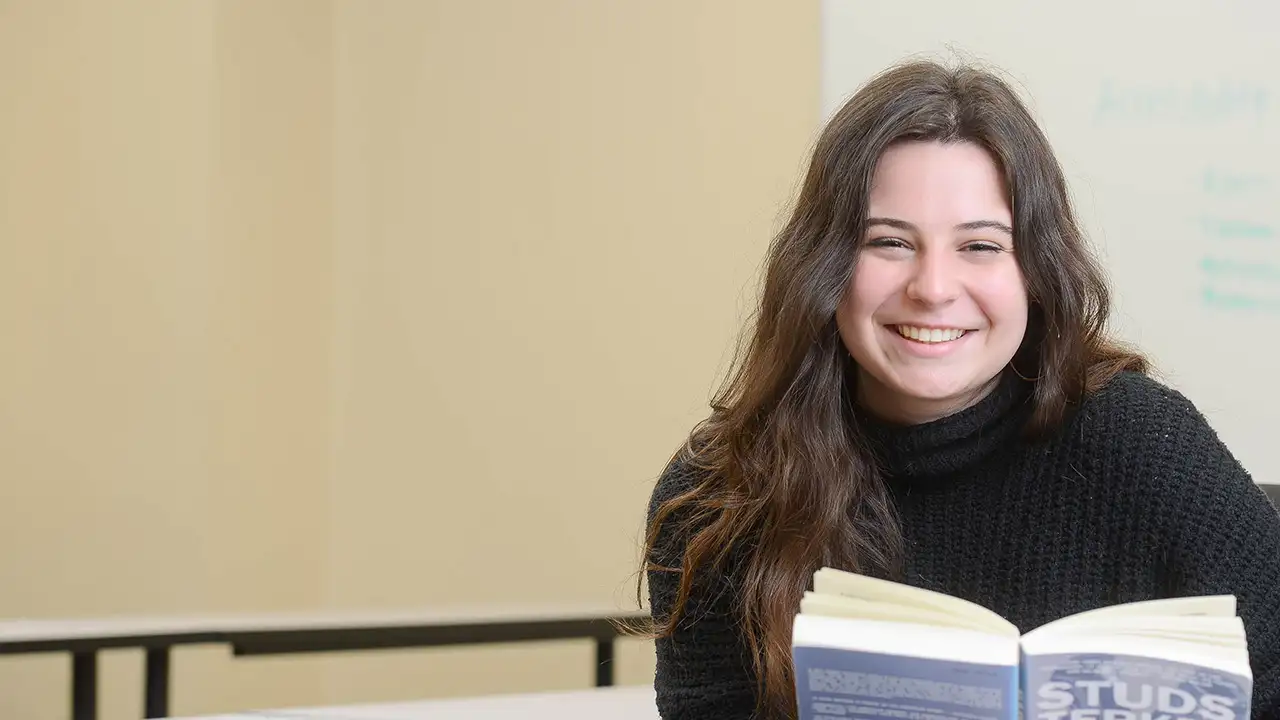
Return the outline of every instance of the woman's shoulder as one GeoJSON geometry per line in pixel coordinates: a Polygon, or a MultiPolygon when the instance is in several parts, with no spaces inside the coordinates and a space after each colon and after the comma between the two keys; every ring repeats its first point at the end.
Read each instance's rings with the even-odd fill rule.
{"type": "Polygon", "coordinates": [[[1099,430],[1114,440],[1139,441],[1172,440],[1189,436],[1211,436],[1216,441],[1216,435],[1205,417],[1191,400],[1180,391],[1148,375],[1132,371],[1122,371],[1087,396],[1082,403],[1076,420],[1083,430],[1099,430]]]}
{"type": "Polygon", "coordinates": [[[663,505],[696,489],[706,477],[707,471],[700,467],[694,451],[686,443],[670,459],[658,477],[651,494],[649,512],[651,517],[663,505]]]}
{"type": "Polygon", "coordinates": [[[1127,482],[1155,483],[1154,490],[1165,492],[1182,488],[1188,484],[1248,483],[1249,478],[1199,408],[1182,392],[1145,374],[1125,370],[1086,398],[1072,422],[1071,439],[1097,462],[1105,462],[1114,471],[1125,474],[1127,482]]]}
{"type": "Polygon", "coordinates": [[[1135,411],[1145,415],[1169,411],[1184,412],[1195,409],[1192,403],[1183,393],[1145,373],[1127,370],[1116,374],[1102,386],[1088,395],[1083,404],[1084,409],[1091,408],[1108,412],[1135,411]]]}
{"type": "Polygon", "coordinates": [[[700,528],[695,526],[694,518],[706,514],[697,512],[697,502],[679,501],[682,497],[690,495],[701,487],[710,473],[704,468],[692,446],[687,442],[670,459],[658,477],[651,494],[647,514],[647,525],[650,531],[656,533],[653,539],[656,549],[661,549],[667,554],[683,552],[683,547],[700,528]]]}

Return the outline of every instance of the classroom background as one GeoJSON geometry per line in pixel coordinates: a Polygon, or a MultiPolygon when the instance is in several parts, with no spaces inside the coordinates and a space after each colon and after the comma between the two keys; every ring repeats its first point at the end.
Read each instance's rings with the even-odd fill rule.
{"type": "MultiPolygon", "coordinates": [[[[784,216],[823,118],[869,74],[916,51],[967,54],[1003,67],[1023,84],[1061,158],[1118,294],[1117,330],[1153,354],[1165,379],[1195,399],[1260,483],[1280,478],[1262,422],[1275,403],[1265,386],[1280,303],[1275,172],[1280,156],[1272,7],[1250,2],[1059,4],[988,0],[990,15],[947,4],[738,0],[0,0],[0,619],[464,606],[494,601],[634,606],[642,525],[652,483],[692,425],[703,417],[751,309],[762,254],[784,216]]],[[[174,650],[172,715],[586,687],[592,683],[590,642],[557,641],[513,645],[370,651],[283,658],[232,658],[222,646],[174,650]]],[[[5,718],[65,719],[69,661],[59,655],[0,655],[0,708],[5,718]]],[[[100,654],[99,715],[108,720],[141,717],[141,650],[100,654]]],[[[615,658],[618,684],[652,682],[652,644],[627,639],[615,658]]]]}

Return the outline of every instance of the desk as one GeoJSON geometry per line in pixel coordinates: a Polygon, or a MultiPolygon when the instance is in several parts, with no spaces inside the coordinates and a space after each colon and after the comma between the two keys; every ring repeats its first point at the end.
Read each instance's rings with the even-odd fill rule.
{"type": "Polygon", "coordinates": [[[12,620],[0,622],[0,654],[18,654],[52,652],[69,652],[72,657],[72,720],[95,720],[97,704],[97,651],[110,648],[143,648],[146,653],[144,704],[146,718],[163,717],[167,713],[169,680],[169,649],[175,645],[214,643],[221,641],[219,620],[208,617],[191,617],[141,618],[118,617],[101,619],[39,620],[12,620]]]}
{"type": "Polygon", "coordinates": [[[167,717],[170,648],[191,644],[229,644],[234,655],[265,655],[552,640],[593,639],[596,645],[596,685],[608,686],[613,684],[613,641],[618,637],[613,622],[647,617],[644,612],[627,612],[600,605],[495,605],[396,611],[283,613],[258,615],[0,621],[0,654],[67,652],[72,655],[72,720],[97,720],[97,650],[112,648],[140,648],[146,651],[144,718],[167,717]]]}
{"type": "Polygon", "coordinates": [[[654,690],[647,686],[598,688],[590,690],[503,695],[402,703],[258,711],[233,715],[185,719],[190,720],[598,720],[603,717],[612,720],[658,720],[654,690]]]}

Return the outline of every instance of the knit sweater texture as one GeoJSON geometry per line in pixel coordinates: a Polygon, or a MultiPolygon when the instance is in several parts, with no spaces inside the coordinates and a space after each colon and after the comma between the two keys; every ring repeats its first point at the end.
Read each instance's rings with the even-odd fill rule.
{"type": "MultiPolygon", "coordinates": [[[[1191,402],[1178,392],[1138,373],[1122,373],[1079,405],[1051,438],[1032,442],[1020,436],[1031,409],[1029,384],[1010,376],[976,406],[920,426],[894,426],[860,414],[860,423],[872,440],[900,520],[905,543],[904,582],[976,602],[1002,615],[1024,632],[1066,615],[1125,602],[1186,595],[1235,594],[1247,634],[1254,681],[1253,718],[1280,718],[1280,515],[1191,402]]],[[[655,685],[659,715],[667,720],[746,720],[754,717],[756,681],[735,616],[733,570],[696,576],[686,618],[673,636],[658,640],[655,685]]],[[[653,493],[649,517],[659,503],[692,487],[699,478],[679,459],[664,472],[653,493]]],[[[655,617],[669,616],[680,580],[678,573],[649,571],[650,606],[655,617]]],[[[679,568],[686,534],[677,532],[678,514],[661,527],[652,559],[679,568]]]]}

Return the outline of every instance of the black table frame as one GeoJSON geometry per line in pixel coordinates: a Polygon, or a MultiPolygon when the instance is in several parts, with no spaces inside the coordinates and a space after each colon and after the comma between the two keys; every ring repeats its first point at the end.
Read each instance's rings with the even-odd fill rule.
{"type": "Polygon", "coordinates": [[[208,644],[230,644],[234,656],[256,656],[328,652],[582,639],[592,639],[595,644],[595,686],[602,687],[614,684],[614,641],[621,635],[617,624],[636,621],[644,615],[626,614],[612,616],[479,620],[467,623],[431,622],[409,624],[277,629],[199,631],[77,639],[35,640],[0,644],[0,654],[70,652],[72,659],[71,720],[97,720],[97,651],[118,648],[143,648],[145,652],[144,718],[168,718],[171,648],[181,645],[208,644]]]}

